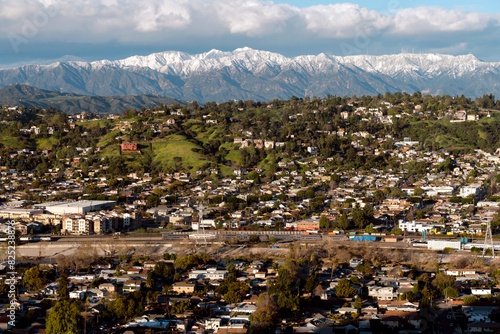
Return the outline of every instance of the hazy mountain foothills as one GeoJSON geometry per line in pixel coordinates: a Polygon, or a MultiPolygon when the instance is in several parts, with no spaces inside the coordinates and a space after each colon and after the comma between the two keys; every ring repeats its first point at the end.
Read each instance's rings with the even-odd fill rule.
{"type": "Polygon", "coordinates": [[[146,95],[108,96],[87,96],[70,93],[62,93],[55,91],[50,91],[24,85],[17,84],[6,87],[0,89],[0,105],[20,106],[41,108],[45,109],[50,107],[58,109],[63,112],[68,114],[72,114],[84,111],[95,113],[103,113],[118,114],[127,109],[133,109],[152,108],[160,104],[172,104],[176,103],[185,104],[180,101],[175,99],[161,96],[146,95]]]}
{"type": "Polygon", "coordinates": [[[147,94],[167,96],[187,101],[196,100],[200,102],[213,101],[222,102],[230,100],[260,100],[287,99],[293,96],[324,96],[328,94],[344,96],[357,95],[375,95],[379,93],[402,91],[411,93],[417,91],[432,95],[443,94],[476,97],[491,93],[500,95],[500,63],[482,62],[472,55],[456,56],[436,54],[404,54],[381,56],[351,56],[341,57],[322,54],[315,56],[301,56],[289,58],[280,54],[241,47],[231,52],[213,51],[195,55],[174,51],[157,53],[146,56],[135,56],[115,61],[104,60],[91,62],[60,62],[49,65],[25,65],[17,68],[0,70],[0,85],[25,84],[45,89],[87,95],[134,95],[147,94]]]}

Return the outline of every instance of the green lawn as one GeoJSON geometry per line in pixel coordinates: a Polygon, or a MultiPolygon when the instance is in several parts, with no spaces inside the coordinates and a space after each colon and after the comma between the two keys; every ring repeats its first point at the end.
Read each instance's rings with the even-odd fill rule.
{"type": "Polygon", "coordinates": [[[485,132],[481,130],[479,130],[478,133],[481,138],[487,140],[488,138],[488,134],[485,132]]]}
{"type": "Polygon", "coordinates": [[[58,141],[54,136],[52,136],[48,138],[41,138],[36,140],[37,149],[40,150],[46,149],[50,149],[59,142],[58,141]]]}
{"type": "Polygon", "coordinates": [[[204,164],[210,162],[201,154],[197,152],[193,152],[192,149],[200,149],[199,146],[191,142],[187,141],[185,137],[180,135],[173,135],[166,137],[164,141],[153,142],[153,147],[154,161],[158,161],[163,167],[175,167],[174,157],[180,157],[182,166],[186,169],[198,169],[204,164]]]}
{"type": "Polygon", "coordinates": [[[107,157],[111,157],[118,156],[119,154],[119,146],[117,145],[113,145],[103,148],[99,155],[102,158],[107,157]]]}
{"type": "Polygon", "coordinates": [[[223,165],[219,165],[220,172],[221,172],[223,176],[233,176],[234,174],[231,168],[231,167],[223,165]]]}
{"type": "Polygon", "coordinates": [[[1,140],[1,142],[5,147],[14,148],[25,148],[25,145],[18,140],[12,137],[8,136],[3,136],[1,140]]]}
{"type": "Polygon", "coordinates": [[[122,133],[121,130],[113,130],[101,138],[101,140],[97,143],[97,147],[104,147],[109,145],[111,141],[113,141],[115,137],[120,136],[121,136],[122,133]]]}
{"type": "MultiPolygon", "coordinates": [[[[202,153],[194,152],[193,149],[203,149],[198,145],[189,141],[183,135],[170,135],[159,141],[152,141],[152,151],[153,161],[159,163],[162,168],[174,168],[176,163],[176,157],[181,158],[180,162],[182,166],[181,170],[192,171],[199,170],[205,163],[211,163],[202,153]]],[[[151,156],[151,142],[139,142],[138,148],[142,154],[135,152],[122,152],[122,157],[124,157],[125,163],[129,167],[139,166],[147,161],[147,156],[151,156]]],[[[99,142],[98,146],[104,146],[99,155],[101,157],[111,157],[118,156],[120,151],[118,145],[107,145],[114,136],[110,136],[104,139],[99,142]]],[[[223,175],[231,175],[232,172],[230,167],[218,165],[223,175]]],[[[237,154],[239,152],[233,151],[237,154]]]]}
{"type": "Polygon", "coordinates": [[[105,119],[100,119],[98,120],[94,120],[81,122],[75,123],[79,126],[84,127],[82,128],[92,129],[99,126],[100,127],[105,127],[107,123],[110,127],[112,127],[116,124],[117,120],[105,119]]]}

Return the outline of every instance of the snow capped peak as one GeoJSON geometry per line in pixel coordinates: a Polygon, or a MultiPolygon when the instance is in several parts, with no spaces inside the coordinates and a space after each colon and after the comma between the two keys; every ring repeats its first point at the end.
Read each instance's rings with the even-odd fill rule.
{"type": "Polygon", "coordinates": [[[481,68],[492,66],[499,68],[500,63],[487,63],[479,61],[475,56],[470,54],[466,55],[455,56],[443,54],[426,54],[403,53],[399,54],[376,56],[360,55],[356,56],[338,57],[339,62],[353,65],[365,71],[372,73],[378,73],[392,76],[399,75],[410,75],[431,77],[445,73],[450,73],[454,76],[461,76],[481,68]]]}
{"type": "Polygon", "coordinates": [[[118,68],[130,71],[139,71],[143,73],[148,70],[170,75],[185,77],[198,74],[219,71],[223,69],[233,73],[251,73],[258,76],[267,75],[275,76],[279,73],[290,70],[301,75],[311,76],[319,74],[335,74],[345,68],[360,74],[364,74],[388,76],[394,79],[412,80],[419,79],[427,80],[445,75],[451,78],[463,77],[478,71],[483,73],[490,72],[498,73],[500,69],[500,63],[490,63],[481,61],[471,54],[455,56],[443,54],[421,53],[423,54],[407,53],[375,56],[371,55],[335,56],[322,53],[315,55],[304,55],[291,58],[274,52],[258,50],[248,47],[243,47],[230,51],[224,51],[213,49],[207,52],[193,55],[178,51],[168,51],[155,53],[144,56],[137,55],[116,61],[104,60],[96,61],[89,63],[73,61],[46,65],[50,68],[62,66],[70,66],[87,70],[109,68],[118,68]]]}
{"type": "MultiPolygon", "coordinates": [[[[234,71],[248,71],[255,72],[270,71],[274,72],[286,69],[292,69],[313,74],[323,71],[337,71],[341,65],[374,74],[380,74],[392,76],[409,76],[430,78],[447,73],[453,77],[462,76],[479,69],[500,68],[500,63],[489,63],[481,61],[471,54],[455,56],[443,54],[421,53],[423,54],[409,53],[376,56],[370,55],[338,56],[332,56],[321,53],[317,55],[306,55],[290,58],[274,52],[258,50],[248,47],[243,47],[230,51],[224,51],[213,49],[207,52],[193,55],[178,51],[166,51],[143,56],[138,55],[115,61],[103,60],[90,63],[78,62],[68,62],[76,66],[83,68],[108,66],[122,68],[144,68],[168,74],[188,76],[193,73],[207,72],[224,68],[228,68],[234,71]]],[[[48,66],[60,66],[59,62],[48,66]]]]}
{"type": "Polygon", "coordinates": [[[208,52],[198,55],[199,57],[200,58],[205,59],[218,58],[226,56],[230,54],[231,53],[220,51],[222,50],[215,49],[213,49],[208,52]]]}
{"type": "Polygon", "coordinates": [[[468,96],[478,96],[491,93],[500,94],[500,63],[483,62],[471,54],[457,56],[428,53],[424,54],[406,53],[375,56],[371,55],[337,56],[324,54],[289,57],[276,53],[244,47],[231,51],[211,50],[207,52],[193,55],[177,51],[166,51],[143,56],[138,55],[119,60],[103,60],[91,62],[73,61],[55,62],[49,65],[25,65],[19,68],[0,70],[0,81],[3,85],[25,83],[48,89],[58,88],[65,91],[95,95],[148,94],[167,95],[186,100],[219,101],[234,99],[264,99],[287,98],[291,96],[324,96],[328,94],[344,95],[384,93],[388,91],[420,91],[431,94],[464,94],[468,96]]]}

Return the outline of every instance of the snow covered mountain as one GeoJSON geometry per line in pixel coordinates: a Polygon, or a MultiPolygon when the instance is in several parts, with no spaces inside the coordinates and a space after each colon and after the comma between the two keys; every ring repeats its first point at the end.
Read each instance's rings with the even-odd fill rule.
{"type": "Polygon", "coordinates": [[[492,93],[500,96],[500,63],[482,62],[472,55],[455,56],[438,54],[402,54],[379,56],[352,56],[308,55],[291,58],[275,53],[247,48],[242,48],[229,52],[215,50],[195,55],[174,51],[156,53],[146,56],[136,56],[114,61],[105,60],[90,62],[60,62],[48,65],[27,65],[12,69],[0,69],[0,87],[19,83],[46,89],[80,94],[99,95],[125,95],[152,94],[172,97],[185,100],[212,101],[225,101],[233,99],[271,100],[276,98],[287,99],[293,95],[300,97],[307,96],[383,94],[387,92],[404,91],[410,93],[418,90],[430,94],[464,95],[474,97],[492,93]]]}

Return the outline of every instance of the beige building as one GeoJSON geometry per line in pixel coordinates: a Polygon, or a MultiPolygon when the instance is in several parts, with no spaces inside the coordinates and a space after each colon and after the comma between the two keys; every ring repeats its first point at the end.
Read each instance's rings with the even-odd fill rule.
{"type": "Polygon", "coordinates": [[[371,286],[369,287],[368,288],[368,295],[371,297],[380,301],[387,301],[394,300],[396,296],[396,294],[394,291],[394,287],[391,286],[389,287],[371,286]]]}
{"type": "Polygon", "coordinates": [[[197,285],[193,283],[177,282],[172,285],[172,287],[174,292],[180,294],[184,293],[185,294],[193,294],[195,290],[196,286],[197,285]]]}

